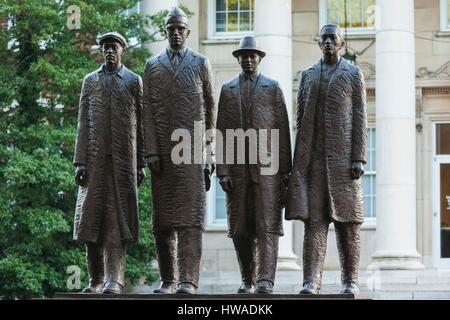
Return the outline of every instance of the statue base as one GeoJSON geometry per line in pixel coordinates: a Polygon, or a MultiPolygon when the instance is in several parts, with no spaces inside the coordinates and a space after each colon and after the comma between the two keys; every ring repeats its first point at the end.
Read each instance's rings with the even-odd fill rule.
{"type": "Polygon", "coordinates": [[[130,294],[93,294],[71,293],[56,293],[53,299],[56,300],[97,300],[101,299],[112,300],[221,300],[228,301],[251,300],[331,300],[338,300],[359,299],[364,298],[358,295],[350,294],[319,294],[315,295],[293,294],[197,294],[193,295],[187,294],[138,294],[134,293],[130,294]]]}

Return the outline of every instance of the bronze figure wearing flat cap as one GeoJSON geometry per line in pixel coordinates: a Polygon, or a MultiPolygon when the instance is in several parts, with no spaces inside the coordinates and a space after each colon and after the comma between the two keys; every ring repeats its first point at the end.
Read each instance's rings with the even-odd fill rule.
{"type": "MultiPolygon", "coordinates": [[[[242,284],[237,293],[251,293],[255,289],[256,293],[273,293],[273,288],[277,261],[279,236],[283,236],[282,215],[291,163],[290,127],[283,93],[278,83],[258,72],[258,66],[265,53],[259,49],[255,37],[248,36],[241,40],[239,48],[232,53],[237,58],[242,69],[239,75],[222,86],[218,110],[217,129],[224,133],[230,129],[254,130],[257,134],[260,130],[279,130],[279,141],[272,141],[272,134],[266,143],[271,147],[273,142],[279,145],[279,169],[275,174],[263,174],[260,168],[264,166],[260,158],[252,164],[250,153],[261,141],[253,145],[246,139],[244,164],[232,163],[217,164],[217,174],[220,179],[220,183],[226,195],[228,222],[228,236],[232,238],[240,267],[242,284]]],[[[237,146],[228,146],[228,139],[224,140],[224,155],[231,147],[234,151],[237,146]]],[[[269,148],[267,152],[278,152],[269,148]]],[[[256,149],[252,151],[258,153],[256,149]]]]}
{"type": "Polygon", "coordinates": [[[89,286],[82,293],[120,293],[124,285],[124,275],[127,244],[138,241],[139,233],[138,200],[137,189],[143,180],[145,164],[143,138],[143,129],[141,120],[142,104],[142,81],[140,77],[121,64],[121,57],[126,45],[125,39],[119,33],[114,32],[101,35],[100,42],[105,64],[84,78],[80,100],[74,162],[76,166],[76,181],[79,187],[75,216],[74,239],[85,242],[89,277],[89,286]]]}
{"type": "MultiPolygon", "coordinates": [[[[184,12],[176,6],[169,13],[166,19],[166,34],[170,43],[168,48],[146,62],[144,74],[144,105],[146,154],[149,166],[152,172],[153,230],[161,279],[161,287],[155,293],[172,293],[178,281],[177,293],[195,293],[198,286],[199,272],[206,205],[206,192],[209,187],[213,167],[207,164],[189,163],[175,164],[171,158],[171,151],[178,141],[171,141],[171,134],[179,128],[190,133],[191,138],[195,136],[194,130],[196,121],[203,126],[203,130],[213,129],[215,116],[211,67],[208,59],[185,45],[190,32],[188,20],[184,12]],[[178,262],[178,276],[174,273],[178,262]]],[[[189,152],[194,151],[194,143],[191,142],[189,152]]],[[[206,146],[206,142],[201,142],[203,151],[206,146]]]]}
{"type": "Polygon", "coordinates": [[[330,223],[334,222],[342,274],[342,293],[358,293],[357,283],[360,248],[360,226],[363,221],[363,196],[360,179],[363,173],[363,165],[366,161],[367,127],[367,116],[364,78],[359,68],[350,64],[339,56],[339,50],[343,47],[344,42],[340,28],[336,25],[330,24],[321,28],[319,46],[323,53],[322,58],[313,66],[302,72],[299,81],[297,100],[297,132],[292,173],[290,177],[286,213],[287,220],[299,219],[305,222],[303,258],[303,271],[304,277],[302,294],[320,293],[323,268],[327,243],[328,228],[330,223]]]}

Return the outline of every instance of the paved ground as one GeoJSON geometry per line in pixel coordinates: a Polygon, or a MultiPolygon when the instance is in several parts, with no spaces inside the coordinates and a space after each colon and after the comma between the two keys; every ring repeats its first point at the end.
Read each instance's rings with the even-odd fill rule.
{"type": "MultiPolygon", "coordinates": [[[[399,299],[403,300],[416,299],[450,299],[450,270],[428,270],[410,271],[385,270],[372,272],[366,271],[360,273],[360,298],[383,299],[399,299]]],[[[239,275],[237,272],[202,272],[200,278],[199,294],[228,294],[235,293],[240,284],[239,275]]],[[[280,294],[295,294],[300,291],[302,278],[301,271],[279,271],[276,276],[275,293],[280,294]]],[[[340,285],[340,271],[324,271],[322,293],[327,294],[334,294],[339,293],[340,285]]],[[[131,293],[151,293],[157,284],[150,286],[142,286],[126,290],[131,293]]]]}

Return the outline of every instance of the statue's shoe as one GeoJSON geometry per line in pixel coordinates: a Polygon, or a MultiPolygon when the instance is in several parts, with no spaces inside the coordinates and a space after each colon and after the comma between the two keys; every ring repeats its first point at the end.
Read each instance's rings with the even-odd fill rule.
{"type": "Polygon", "coordinates": [[[102,292],[104,294],[121,294],[122,292],[123,286],[120,284],[114,281],[106,281],[103,287],[102,292]]]}
{"type": "Polygon", "coordinates": [[[171,282],[169,282],[163,281],[162,283],[161,281],[160,287],[154,290],[153,293],[160,294],[173,294],[175,289],[175,284],[171,282]]]}
{"type": "Polygon", "coordinates": [[[89,286],[85,288],[80,292],[82,293],[102,293],[102,285],[93,285],[89,284],[89,286]]]}
{"type": "Polygon", "coordinates": [[[353,282],[343,283],[340,293],[343,294],[353,294],[355,295],[359,293],[359,289],[356,283],[353,282]]]}
{"type": "Polygon", "coordinates": [[[88,287],[84,288],[82,291],[83,294],[98,294],[102,293],[102,283],[97,284],[90,282],[88,287]]]}
{"type": "Polygon", "coordinates": [[[262,280],[257,282],[255,293],[264,294],[269,294],[273,293],[273,283],[270,281],[266,280],[262,280]]]}
{"type": "Polygon", "coordinates": [[[197,289],[192,283],[188,282],[181,282],[178,286],[176,292],[178,294],[195,294],[197,289]]]}
{"type": "Polygon", "coordinates": [[[243,282],[237,291],[238,294],[247,294],[252,293],[253,287],[252,285],[247,283],[243,282]]]}
{"type": "Polygon", "coordinates": [[[320,292],[320,290],[317,285],[310,281],[308,281],[304,283],[303,288],[300,292],[300,294],[319,294],[320,292]]]}

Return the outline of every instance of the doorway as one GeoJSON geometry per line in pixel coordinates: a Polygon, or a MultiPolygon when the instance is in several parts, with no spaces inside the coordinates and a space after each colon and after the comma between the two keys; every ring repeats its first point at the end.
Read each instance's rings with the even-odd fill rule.
{"type": "Polygon", "coordinates": [[[441,269],[450,269],[450,122],[436,122],[433,126],[434,161],[433,176],[433,199],[434,204],[433,221],[433,258],[435,267],[441,269]]]}

